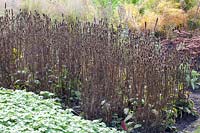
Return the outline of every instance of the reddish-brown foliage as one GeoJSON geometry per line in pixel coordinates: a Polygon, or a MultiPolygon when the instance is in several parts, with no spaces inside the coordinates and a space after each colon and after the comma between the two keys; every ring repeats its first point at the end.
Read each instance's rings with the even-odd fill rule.
{"type": "Polygon", "coordinates": [[[142,123],[147,127],[152,123],[160,124],[163,118],[162,109],[170,105],[179,95],[184,93],[184,74],[179,70],[179,65],[185,62],[185,56],[178,53],[176,49],[165,50],[165,48],[159,47],[159,41],[150,33],[135,34],[130,31],[125,31],[120,25],[116,30],[104,20],[98,22],[94,21],[93,23],[76,21],[72,22],[64,20],[61,22],[52,22],[48,16],[44,15],[40,15],[36,12],[32,13],[22,12],[15,16],[10,11],[6,10],[5,16],[0,18],[0,76],[1,86],[15,88],[17,83],[21,82],[29,90],[37,92],[44,90],[54,92],[61,97],[70,98],[72,88],[81,92],[81,106],[86,118],[92,119],[101,117],[106,121],[111,121],[113,113],[122,114],[125,107],[131,107],[128,100],[134,98],[137,102],[137,106],[135,114],[137,122],[142,123]],[[76,80],[80,81],[80,86],[75,85],[71,88],[71,83],[76,80]]]}
{"type": "Polygon", "coordinates": [[[192,67],[196,69],[200,69],[199,67],[200,65],[200,58],[199,60],[200,54],[200,38],[199,31],[197,31],[193,33],[182,31],[175,31],[176,35],[176,37],[175,38],[170,40],[171,39],[166,39],[161,42],[162,44],[162,45],[166,46],[170,46],[170,45],[177,48],[180,52],[185,52],[189,54],[191,58],[192,57],[193,58],[193,62],[191,63],[192,67]]]}

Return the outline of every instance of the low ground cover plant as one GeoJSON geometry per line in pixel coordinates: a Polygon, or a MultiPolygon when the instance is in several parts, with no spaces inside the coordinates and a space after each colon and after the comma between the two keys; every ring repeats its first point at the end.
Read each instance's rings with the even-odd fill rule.
{"type": "Polygon", "coordinates": [[[5,88],[0,88],[0,133],[17,133],[21,132],[25,133],[42,133],[40,132],[49,133],[99,133],[115,133],[120,132],[115,129],[106,127],[105,123],[101,123],[97,120],[91,121],[82,119],[82,118],[71,113],[71,109],[67,109],[65,110],[61,109],[61,105],[53,98],[49,98],[45,99],[47,95],[48,96],[52,96],[51,94],[47,94],[47,92],[43,92],[40,94],[44,96],[37,95],[31,92],[27,92],[22,90],[16,90],[16,91],[4,89],[5,88]]]}

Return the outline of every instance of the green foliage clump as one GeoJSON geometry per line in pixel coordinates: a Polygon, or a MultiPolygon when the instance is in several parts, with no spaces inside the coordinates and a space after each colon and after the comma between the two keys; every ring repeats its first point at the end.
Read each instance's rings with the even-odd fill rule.
{"type": "Polygon", "coordinates": [[[198,89],[200,88],[200,73],[196,72],[198,71],[192,70],[190,74],[188,74],[186,78],[189,88],[190,86],[193,90],[198,89]]]}
{"type": "Polygon", "coordinates": [[[169,108],[163,110],[163,111],[165,114],[165,121],[164,119],[166,131],[171,132],[177,132],[177,128],[174,126],[177,120],[189,116],[193,117],[195,119],[199,117],[199,116],[195,108],[194,107],[194,103],[193,101],[189,99],[184,99],[183,98],[176,100],[176,101],[173,106],[169,109],[169,108]]]}
{"type": "Polygon", "coordinates": [[[191,70],[189,64],[183,64],[179,66],[181,67],[179,68],[183,69],[186,77],[185,78],[187,83],[187,87],[192,89],[193,90],[199,89],[200,87],[200,73],[199,72],[195,70],[191,70]]]}
{"type": "MultiPolygon", "coordinates": [[[[61,109],[61,105],[54,100],[56,99],[46,99],[42,96],[37,95],[31,92],[27,92],[22,90],[18,90],[14,91],[1,88],[0,91],[0,132],[3,133],[10,133],[8,132],[17,133],[21,132],[26,133],[39,133],[43,132],[48,133],[88,133],[86,132],[93,133],[115,133],[119,132],[115,129],[106,127],[105,123],[101,123],[97,120],[91,121],[82,119],[82,118],[71,113],[72,109],[67,109],[65,110],[61,109]]],[[[46,97],[47,93],[48,92],[44,92],[46,97]]]]}

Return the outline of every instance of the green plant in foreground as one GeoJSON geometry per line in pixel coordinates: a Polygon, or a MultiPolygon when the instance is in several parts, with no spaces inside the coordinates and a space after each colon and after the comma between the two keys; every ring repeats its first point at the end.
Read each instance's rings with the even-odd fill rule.
{"type": "Polygon", "coordinates": [[[187,87],[194,89],[192,90],[199,89],[200,87],[200,73],[196,72],[198,71],[192,70],[191,71],[189,64],[181,64],[180,66],[180,70],[183,70],[185,77],[186,75],[185,79],[187,83],[187,87]]]}
{"type": "Polygon", "coordinates": [[[200,73],[196,72],[198,71],[192,70],[190,74],[187,74],[186,78],[187,84],[188,82],[188,87],[192,87],[193,90],[198,89],[200,88],[200,73]]]}
{"type": "Polygon", "coordinates": [[[22,90],[16,90],[16,91],[0,88],[0,132],[3,133],[39,133],[43,132],[48,133],[115,133],[120,132],[115,129],[106,127],[105,123],[101,123],[97,120],[91,121],[82,119],[81,117],[73,115],[71,112],[73,110],[69,109],[63,110],[60,104],[55,101],[55,99],[44,99],[43,95],[44,96],[50,97],[53,95],[46,92],[42,92],[42,96],[37,95],[31,92],[27,92],[22,90]]]}
{"type": "Polygon", "coordinates": [[[170,132],[173,132],[171,131],[176,132],[177,130],[175,126],[174,126],[176,121],[174,120],[178,117],[178,113],[176,112],[178,112],[176,108],[174,107],[170,109],[165,109],[163,110],[166,115],[166,120],[165,118],[164,122],[166,126],[166,130],[170,132]]]}
{"type": "Polygon", "coordinates": [[[195,117],[199,116],[198,115],[195,109],[194,108],[194,102],[192,100],[188,99],[179,99],[181,100],[177,100],[174,105],[174,109],[175,107],[177,111],[177,117],[180,117],[181,118],[185,115],[191,115],[195,117]]]}
{"type": "Polygon", "coordinates": [[[168,132],[177,132],[177,128],[175,126],[176,120],[180,119],[186,116],[191,116],[195,118],[197,118],[199,116],[196,110],[195,110],[193,101],[189,99],[179,99],[179,101],[178,99],[170,109],[168,108],[163,110],[163,113],[164,111],[166,117],[164,121],[167,133],[168,132]]]}

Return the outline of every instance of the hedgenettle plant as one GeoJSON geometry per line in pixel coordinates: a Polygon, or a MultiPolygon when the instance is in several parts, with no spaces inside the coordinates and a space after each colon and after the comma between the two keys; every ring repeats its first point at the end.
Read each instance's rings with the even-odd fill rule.
{"type": "MultiPolygon", "coordinates": [[[[123,116],[123,110],[128,107],[130,110],[134,110],[135,115],[130,119],[133,119],[133,127],[143,127],[147,132],[151,128],[155,130],[154,126],[158,127],[163,120],[162,109],[172,105],[174,100],[178,99],[177,93],[184,94],[184,87],[185,77],[184,73],[178,73],[178,68],[180,64],[186,62],[185,54],[181,54],[175,49],[167,49],[159,44],[160,40],[152,33],[147,31],[142,33],[136,33],[121,24],[116,28],[105,19],[95,20],[91,23],[78,20],[72,21],[63,17],[62,22],[58,21],[53,21],[48,15],[38,13],[37,11],[29,12],[21,10],[19,14],[15,16],[12,12],[6,9],[5,16],[0,19],[0,34],[2,34],[0,41],[2,53],[0,52],[1,69],[0,78],[2,86],[15,88],[15,81],[31,79],[33,81],[37,81],[35,87],[27,87],[27,90],[35,92],[46,91],[55,92],[61,98],[65,97],[70,98],[65,102],[74,101],[80,101],[81,112],[86,119],[97,119],[102,118],[104,122],[110,123],[113,119],[112,116],[114,113],[119,114],[119,118],[123,116]],[[18,78],[15,74],[18,71],[27,69],[28,75],[24,74],[18,78]],[[130,99],[136,99],[137,107],[130,105],[130,99]],[[182,90],[176,88],[179,84],[183,85],[182,90]]],[[[21,85],[16,85],[18,89],[21,85]]]]}

